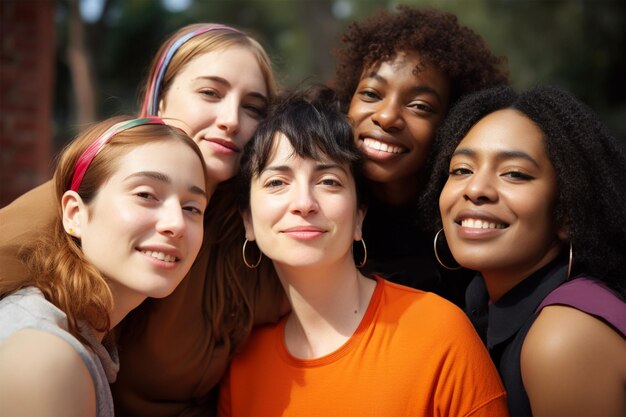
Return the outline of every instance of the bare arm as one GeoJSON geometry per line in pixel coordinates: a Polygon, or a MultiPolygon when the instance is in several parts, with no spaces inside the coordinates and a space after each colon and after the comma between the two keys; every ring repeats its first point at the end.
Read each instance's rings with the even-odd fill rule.
{"type": "Polygon", "coordinates": [[[0,402],[3,416],[96,416],[96,397],[94,384],[87,368],[77,352],[66,342],[60,338],[51,334],[31,329],[26,329],[15,333],[0,344],[0,402]]]}
{"type": "Polygon", "coordinates": [[[51,225],[54,221],[56,214],[56,207],[54,193],[54,185],[51,180],[28,192],[0,210],[0,281],[16,280],[21,281],[27,274],[27,270],[17,257],[18,252],[22,246],[35,240],[40,234],[42,230],[51,230],[51,225]]]}
{"type": "Polygon", "coordinates": [[[551,306],[544,308],[530,330],[524,342],[521,355],[521,368],[523,381],[530,400],[533,416],[537,417],[550,416],[601,416],[605,417],[626,415],[626,340],[610,326],[590,315],[570,307],[562,306],[551,306]]]}

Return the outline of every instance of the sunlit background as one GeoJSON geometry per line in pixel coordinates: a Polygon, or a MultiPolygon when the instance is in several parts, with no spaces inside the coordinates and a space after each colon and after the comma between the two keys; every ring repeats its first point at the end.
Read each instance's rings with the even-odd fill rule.
{"type": "MultiPolygon", "coordinates": [[[[52,156],[86,123],[116,114],[131,114],[137,111],[138,93],[151,59],[162,41],[182,25],[198,22],[216,22],[229,24],[247,31],[265,46],[284,87],[292,87],[331,80],[335,64],[331,50],[339,44],[342,31],[351,21],[361,19],[381,8],[393,10],[398,3],[435,7],[457,13],[461,22],[483,36],[496,54],[506,56],[514,87],[524,89],[537,83],[552,84],[568,89],[596,110],[615,135],[626,142],[626,58],[625,38],[626,0],[408,0],[401,2],[385,0],[20,0],[0,0],[4,13],[12,12],[11,4],[52,3],[54,32],[51,79],[53,86],[50,96],[50,128],[46,140],[51,141],[42,160],[48,162],[31,181],[25,175],[13,181],[8,173],[0,176],[0,207],[16,197],[16,191],[6,192],[8,182],[19,181],[21,193],[45,180],[50,171],[52,156]]],[[[0,161],[3,165],[16,158],[7,144],[7,117],[0,115],[3,121],[0,142],[0,161]]],[[[2,66],[10,61],[3,41],[2,66]]],[[[0,91],[3,102],[10,92],[6,85],[0,91]]]]}

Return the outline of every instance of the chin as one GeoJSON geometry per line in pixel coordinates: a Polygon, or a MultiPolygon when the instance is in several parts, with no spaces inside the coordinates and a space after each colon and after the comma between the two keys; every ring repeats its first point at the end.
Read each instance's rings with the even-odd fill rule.
{"type": "Polygon", "coordinates": [[[148,297],[153,298],[163,298],[168,296],[176,289],[178,285],[182,280],[172,281],[168,280],[168,282],[164,282],[160,285],[156,285],[146,289],[143,293],[148,297]]]}
{"type": "Polygon", "coordinates": [[[476,271],[484,270],[486,267],[490,267],[493,260],[493,256],[487,259],[482,258],[482,257],[470,254],[465,254],[455,255],[453,251],[452,254],[455,261],[464,268],[476,271]]]}
{"type": "Polygon", "coordinates": [[[224,182],[233,178],[237,175],[237,169],[230,167],[222,167],[214,169],[209,167],[207,170],[207,174],[210,180],[212,180],[218,183],[224,182]]]}
{"type": "Polygon", "coordinates": [[[164,298],[168,296],[174,291],[176,287],[175,287],[170,288],[156,289],[155,290],[147,292],[149,298],[164,298]]]}

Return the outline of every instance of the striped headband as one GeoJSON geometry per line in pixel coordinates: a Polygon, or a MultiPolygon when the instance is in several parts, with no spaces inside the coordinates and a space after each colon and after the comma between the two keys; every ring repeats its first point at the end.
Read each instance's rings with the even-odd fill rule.
{"type": "Polygon", "coordinates": [[[117,134],[123,131],[142,125],[163,125],[167,124],[161,118],[153,117],[142,118],[123,121],[115,124],[109,128],[84,150],[76,162],[72,180],[70,190],[77,192],[81,184],[86,171],[95,157],[108,142],[117,134]]]}
{"type": "Polygon", "coordinates": [[[192,38],[204,33],[215,30],[226,30],[237,33],[244,33],[227,25],[217,24],[208,24],[189,32],[172,41],[160,58],[156,68],[153,74],[143,102],[141,115],[146,116],[153,116],[157,115],[158,109],[158,97],[164,75],[168,67],[171,60],[174,55],[182,45],[192,38]]]}

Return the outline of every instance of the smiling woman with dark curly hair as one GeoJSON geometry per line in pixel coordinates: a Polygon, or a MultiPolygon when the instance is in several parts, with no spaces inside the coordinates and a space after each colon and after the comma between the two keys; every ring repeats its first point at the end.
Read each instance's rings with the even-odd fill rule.
{"type": "Polygon", "coordinates": [[[623,416],[625,411],[626,358],[626,217],[626,148],[612,136],[588,107],[567,92],[549,87],[537,87],[520,94],[502,86],[471,95],[460,101],[450,113],[433,146],[433,165],[431,181],[423,194],[423,212],[427,224],[440,228],[455,260],[463,267],[480,272],[467,289],[467,311],[485,341],[505,383],[511,416],[581,415],[623,416]]]}
{"type": "Polygon", "coordinates": [[[416,220],[415,202],[422,189],[423,166],[436,132],[446,116],[449,109],[462,95],[495,85],[508,84],[508,73],[503,67],[505,59],[494,55],[480,36],[460,23],[454,14],[436,10],[399,6],[395,12],[381,11],[361,22],[353,22],[342,37],[343,48],[336,52],[338,63],[334,86],[354,124],[356,141],[364,156],[364,172],[371,194],[367,216],[364,225],[364,239],[368,245],[368,261],[364,271],[377,273],[394,282],[437,293],[459,305],[463,305],[463,295],[470,276],[443,270],[432,261],[431,236],[425,233],[416,220]]]}
{"type": "Polygon", "coordinates": [[[336,74],[336,89],[344,101],[350,101],[363,74],[364,70],[387,61],[392,61],[398,52],[417,52],[424,61],[418,64],[417,69],[433,66],[446,77],[450,86],[450,103],[454,102],[462,95],[495,85],[508,83],[508,72],[501,68],[506,58],[495,56],[482,37],[471,29],[460,24],[456,15],[433,9],[421,9],[398,5],[397,12],[379,11],[363,22],[353,22],[343,35],[342,42],[347,46],[335,52],[338,62],[336,74]]]}

